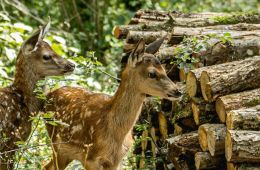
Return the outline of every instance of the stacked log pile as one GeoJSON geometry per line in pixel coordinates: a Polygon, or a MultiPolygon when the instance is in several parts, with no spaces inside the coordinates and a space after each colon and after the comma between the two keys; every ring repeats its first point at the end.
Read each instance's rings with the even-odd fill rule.
{"type": "MultiPolygon", "coordinates": [[[[147,44],[161,37],[166,36],[164,43],[157,55],[160,60],[164,64],[169,77],[178,84],[183,87],[183,95],[181,99],[172,101],[162,100],[159,109],[158,114],[153,114],[154,118],[148,118],[152,121],[156,121],[150,123],[152,133],[147,133],[142,135],[151,136],[155,139],[159,147],[159,141],[167,142],[168,148],[168,163],[164,162],[163,169],[226,169],[230,170],[253,169],[260,169],[260,14],[241,14],[237,15],[221,13],[208,13],[186,14],[178,12],[163,12],[147,10],[141,10],[137,12],[128,25],[119,26],[115,27],[114,36],[120,39],[125,39],[124,50],[125,55],[129,55],[135,44],[142,37],[147,44]],[[187,67],[180,65],[179,58],[182,54],[178,52],[182,49],[187,48],[187,39],[196,40],[206,38],[208,44],[199,50],[195,50],[188,54],[189,59],[184,62],[192,67],[187,67]],[[226,34],[228,38],[224,38],[226,34]]],[[[159,149],[153,146],[153,157],[155,157],[159,149]]]]}

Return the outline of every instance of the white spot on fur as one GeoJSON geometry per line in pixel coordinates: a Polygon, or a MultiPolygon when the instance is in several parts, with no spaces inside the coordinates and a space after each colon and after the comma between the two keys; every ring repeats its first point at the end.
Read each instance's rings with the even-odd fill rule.
{"type": "Polygon", "coordinates": [[[18,110],[17,115],[17,119],[20,119],[21,118],[21,114],[18,110]]]}
{"type": "Polygon", "coordinates": [[[101,119],[98,119],[98,121],[96,123],[97,126],[101,121],[101,119]]]}
{"type": "Polygon", "coordinates": [[[71,134],[74,134],[79,131],[82,130],[82,125],[78,124],[80,125],[73,126],[72,129],[71,134]]]}

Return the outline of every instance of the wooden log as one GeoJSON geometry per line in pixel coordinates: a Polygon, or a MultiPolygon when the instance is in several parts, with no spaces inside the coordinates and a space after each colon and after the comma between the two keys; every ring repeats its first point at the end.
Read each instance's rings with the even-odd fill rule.
{"type": "Polygon", "coordinates": [[[199,144],[202,150],[202,151],[206,152],[204,151],[208,151],[208,146],[207,137],[207,133],[208,129],[212,126],[211,125],[207,123],[205,124],[204,124],[200,126],[199,125],[198,132],[199,144]]]}
{"type": "Polygon", "coordinates": [[[227,165],[227,170],[260,170],[260,163],[234,163],[228,162],[227,165]]]}
{"type": "Polygon", "coordinates": [[[225,144],[226,128],[224,124],[211,124],[211,127],[208,129],[207,134],[208,149],[211,155],[213,156],[217,155],[224,154],[225,150],[225,144]]]}
{"type": "Polygon", "coordinates": [[[225,141],[225,154],[227,161],[234,162],[260,162],[260,131],[255,131],[235,130],[228,130],[227,133],[225,141]]]}
{"type": "Polygon", "coordinates": [[[193,117],[196,124],[197,125],[201,125],[207,123],[213,123],[218,121],[217,115],[215,113],[215,109],[213,104],[207,103],[202,100],[202,101],[198,103],[199,102],[192,101],[191,108],[192,106],[193,117]]]}
{"type": "Polygon", "coordinates": [[[210,151],[210,153],[212,156],[222,154],[224,153],[225,132],[226,130],[225,126],[222,124],[204,124],[200,126],[198,130],[199,138],[199,142],[201,147],[203,151],[210,151]]]}
{"type": "Polygon", "coordinates": [[[222,96],[216,99],[216,111],[218,115],[220,120],[222,123],[226,122],[226,116],[228,112],[232,110],[236,110],[243,107],[247,107],[246,108],[255,106],[260,104],[260,88],[252,90],[250,90],[239,93],[235,93],[228,95],[222,96]]]}
{"type": "Polygon", "coordinates": [[[202,71],[203,71],[207,68],[203,67],[202,68],[194,69],[195,70],[190,70],[187,75],[186,84],[186,90],[187,92],[190,97],[194,97],[200,94],[201,90],[200,89],[200,78],[202,71]]]}
{"type": "Polygon", "coordinates": [[[178,157],[182,154],[190,154],[194,155],[196,153],[201,151],[201,149],[199,145],[198,136],[198,135],[197,131],[192,131],[194,132],[187,133],[180,135],[167,139],[167,143],[169,144],[169,153],[176,157],[178,157]]]}
{"type": "Polygon", "coordinates": [[[227,127],[230,131],[232,129],[239,130],[237,129],[250,130],[254,130],[259,131],[260,129],[260,105],[257,105],[259,106],[248,108],[244,108],[237,110],[231,110],[227,115],[226,123],[227,127]]]}
{"type": "Polygon", "coordinates": [[[200,82],[201,86],[202,94],[205,100],[211,102],[215,101],[217,97],[224,94],[228,94],[242,91],[260,87],[260,56],[254,56],[256,57],[251,57],[244,60],[231,62],[213,66],[209,66],[206,70],[201,73],[200,82]]]}
{"type": "Polygon", "coordinates": [[[225,161],[225,159],[223,155],[222,155],[215,157],[211,156],[209,152],[197,152],[195,155],[195,165],[197,170],[206,169],[221,168],[221,165],[223,165],[225,161]]]}
{"type": "Polygon", "coordinates": [[[196,27],[200,27],[214,25],[219,25],[224,24],[224,25],[228,24],[247,23],[259,23],[260,19],[260,15],[258,14],[246,14],[242,15],[238,14],[238,15],[234,14],[234,15],[227,14],[221,15],[217,14],[207,15],[203,15],[203,13],[190,15],[180,15],[172,13],[169,14],[165,15],[152,15],[150,14],[142,15],[138,17],[134,17],[129,23],[130,24],[135,24],[146,23],[143,21],[157,21],[157,22],[161,21],[166,21],[170,19],[170,17],[175,19],[174,20],[174,24],[175,26],[196,27]]]}
{"type": "Polygon", "coordinates": [[[180,68],[179,71],[179,78],[181,82],[186,82],[187,72],[184,68],[180,68]]]}
{"type": "Polygon", "coordinates": [[[161,135],[164,140],[168,137],[168,129],[167,120],[163,113],[162,112],[158,112],[159,129],[161,135]]]}
{"type": "Polygon", "coordinates": [[[126,38],[126,42],[129,43],[137,43],[142,37],[146,44],[148,44],[154,42],[156,39],[161,38],[167,35],[167,32],[165,31],[148,31],[144,32],[140,31],[129,31],[126,38]]]}
{"type": "Polygon", "coordinates": [[[143,16],[150,16],[159,17],[157,16],[165,17],[169,17],[169,15],[176,18],[210,18],[216,16],[232,16],[232,15],[227,13],[211,12],[192,13],[184,13],[177,11],[170,12],[166,11],[150,10],[144,9],[146,10],[141,9],[136,12],[134,16],[135,18],[139,18],[143,16]]]}

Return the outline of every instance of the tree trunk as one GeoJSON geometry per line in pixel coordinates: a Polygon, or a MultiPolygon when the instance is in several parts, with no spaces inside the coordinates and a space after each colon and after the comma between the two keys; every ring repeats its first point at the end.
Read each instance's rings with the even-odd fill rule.
{"type": "Polygon", "coordinates": [[[199,147],[198,135],[197,131],[192,132],[188,133],[187,133],[180,135],[167,139],[167,141],[169,145],[169,153],[175,156],[176,157],[180,156],[182,154],[190,154],[194,155],[196,152],[200,152],[201,150],[200,145],[199,147]]]}
{"type": "Polygon", "coordinates": [[[195,165],[197,170],[206,169],[220,168],[220,165],[224,165],[223,164],[225,161],[225,159],[223,155],[218,156],[216,157],[212,157],[209,152],[197,152],[195,155],[195,165]]]}
{"type": "Polygon", "coordinates": [[[240,93],[236,93],[224,96],[217,98],[216,103],[216,111],[218,115],[220,120],[222,123],[226,122],[226,116],[229,111],[238,109],[244,107],[252,107],[260,104],[260,88],[256,89],[242,92],[240,93]]]}
{"type": "Polygon", "coordinates": [[[217,155],[222,154],[225,152],[225,144],[226,128],[224,124],[211,124],[211,127],[208,129],[207,134],[208,149],[211,155],[213,156],[217,155]]]}
{"type": "Polygon", "coordinates": [[[238,162],[260,162],[260,131],[254,131],[234,130],[228,130],[227,133],[225,141],[225,152],[227,161],[238,162]]]}
{"type": "Polygon", "coordinates": [[[228,113],[226,122],[227,128],[231,130],[231,129],[240,130],[238,129],[247,130],[251,130],[260,131],[260,105],[258,105],[258,106],[250,108],[245,108],[237,110],[233,110],[228,113]]]}
{"type": "Polygon", "coordinates": [[[231,62],[207,67],[207,69],[201,73],[201,79],[200,77],[201,87],[202,93],[205,100],[211,102],[215,101],[218,96],[224,95],[245,90],[256,88],[260,87],[260,56],[256,56],[254,57],[248,58],[244,60],[231,62]]]}

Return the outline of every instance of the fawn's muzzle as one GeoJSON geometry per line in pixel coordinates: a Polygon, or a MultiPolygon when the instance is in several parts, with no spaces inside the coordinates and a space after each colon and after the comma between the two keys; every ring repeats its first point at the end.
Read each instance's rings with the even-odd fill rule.
{"type": "Polygon", "coordinates": [[[167,96],[168,94],[168,97],[172,98],[171,97],[177,98],[181,96],[182,95],[181,91],[177,89],[177,90],[172,91],[168,92],[167,96]]]}
{"type": "Polygon", "coordinates": [[[75,67],[75,66],[76,65],[71,62],[67,62],[64,68],[64,69],[66,72],[70,72],[74,71],[75,67]]]}

